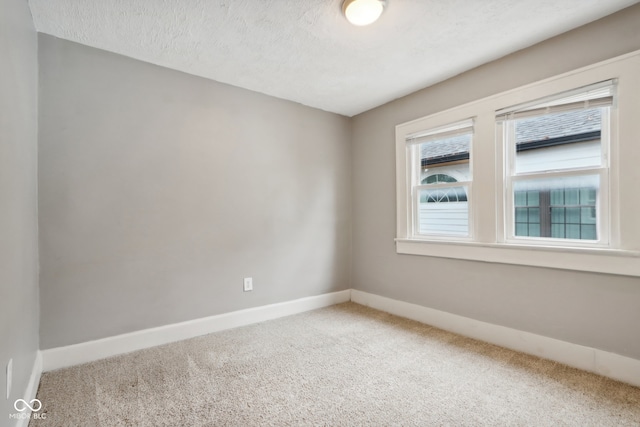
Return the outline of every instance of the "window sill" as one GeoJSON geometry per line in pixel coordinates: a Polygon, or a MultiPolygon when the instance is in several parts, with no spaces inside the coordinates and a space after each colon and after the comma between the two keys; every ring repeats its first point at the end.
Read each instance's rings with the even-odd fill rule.
{"type": "Polygon", "coordinates": [[[396,253],[486,262],[552,268],[640,277],[640,252],[601,248],[573,248],[525,245],[504,243],[450,242],[401,238],[396,238],[396,253]]]}

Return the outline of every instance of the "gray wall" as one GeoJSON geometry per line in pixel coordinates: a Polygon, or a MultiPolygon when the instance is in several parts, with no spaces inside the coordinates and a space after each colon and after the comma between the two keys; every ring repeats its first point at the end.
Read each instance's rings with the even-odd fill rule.
{"type": "Polygon", "coordinates": [[[27,2],[23,0],[3,0],[0,4],[0,304],[0,414],[0,424],[4,425],[9,413],[14,413],[13,402],[19,398],[23,399],[38,348],[38,318],[39,314],[38,279],[37,214],[37,96],[38,88],[37,39],[27,2]],[[9,400],[5,396],[6,364],[13,357],[13,388],[9,400]]]}
{"type": "Polygon", "coordinates": [[[350,119],[40,34],[40,148],[39,179],[41,274],[41,347],[45,349],[232,311],[350,288],[351,247],[350,119]],[[254,292],[242,293],[242,278],[254,277],[254,292]]]}
{"type": "Polygon", "coordinates": [[[496,93],[629,52],[640,49],[640,5],[636,5],[601,20],[511,55],[353,118],[353,288],[480,320],[597,348],[640,359],[640,341],[637,327],[640,323],[640,279],[636,278],[415,256],[395,254],[395,125],[496,93]]]}
{"type": "Polygon", "coordinates": [[[640,345],[634,325],[640,324],[640,279],[634,278],[403,255],[395,254],[395,212],[394,125],[640,48],[639,5],[358,116],[349,119],[46,36],[40,35],[40,141],[41,347],[45,349],[147,328],[351,287],[506,326],[640,358],[640,345]],[[240,283],[245,275],[255,278],[255,292],[243,294],[240,283]]]}

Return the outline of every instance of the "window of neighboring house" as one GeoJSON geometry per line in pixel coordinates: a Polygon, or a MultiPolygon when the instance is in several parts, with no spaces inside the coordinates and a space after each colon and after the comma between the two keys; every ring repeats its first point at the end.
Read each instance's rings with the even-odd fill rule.
{"type": "Polygon", "coordinates": [[[609,143],[609,117],[613,98],[614,84],[610,81],[550,97],[545,100],[511,108],[498,114],[497,121],[502,124],[506,155],[505,212],[505,224],[506,240],[552,243],[556,242],[595,245],[604,245],[608,243],[608,193],[609,171],[608,159],[609,143]]]}
{"type": "Polygon", "coordinates": [[[469,196],[471,185],[470,152],[473,133],[473,120],[467,120],[441,127],[412,134],[406,140],[411,173],[411,196],[412,236],[429,236],[470,237],[469,220],[469,196]]]}
{"type": "MultiPolygon", "coordinates": [[[[465,191],[461,189],[457,191],[454,189],[450,189],[446,191],[437,191],[425,194],[421,197],[421,203],[432,203],[465,202],[467,201],[467,195],[465,191]]],[[[422,180],[421,184],[448,183],[457,182],[457,180],[449,175],[441,174],[433,174],[422,180]]]]}

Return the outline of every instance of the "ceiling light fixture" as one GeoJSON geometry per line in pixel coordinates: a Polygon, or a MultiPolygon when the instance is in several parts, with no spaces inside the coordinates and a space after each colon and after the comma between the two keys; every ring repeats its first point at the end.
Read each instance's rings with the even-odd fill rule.
{"type": "Polygon", "coordinates": [[[376,21],[382,13],[387,3],[387,0],[344,0],[342,7],[343,13],[349,22],[357,26],[363,26],[368,25],[376,21]]]}

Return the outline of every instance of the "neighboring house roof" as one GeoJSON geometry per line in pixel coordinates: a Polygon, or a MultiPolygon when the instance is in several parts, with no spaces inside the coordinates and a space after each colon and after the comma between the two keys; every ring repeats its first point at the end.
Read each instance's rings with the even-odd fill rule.
{"type": "Polygon", "coordinates": [[[527,142],[544,140],[572,135],[576,135],[600,130],[601,126],[601,115],[599,109],[588,109],[540,116],[527,119],[520,119],[516,127],[516,144],[527,142]]]}
{"type": "MultiPolygon", "coordinates": [[[[574,135],[588,135],[591,139],[595,137],[599,138],[599,133],[601,126],[601,116],[598,109],[587,109],[546,115],[519,120],[516,129],[516,144],[526,144],[527,149],[535,148],[535,142],[541,142],[540,147],[546,146],[544,142],[552,139],[568,137],[574,135]]],[[[430,142],[421,146],[421,156],[423,163],[434,164],[448,162],[457,160],[468,159],[470,138],[468,134],[430,142]]],[[[562,143],[576,142],[569,138],[565,138],[562,143]]],[[[582,138],[576,140],[586,140],[582,138]]]]}
{"type": "MultiPolygon", "coordinates": [[[[451,156],[459,154],[468,154],[471,140],[470,135],[462,135],[430,142],[421,146],[421,158],[429,160],[433,160],[452,157],[451,156]]],[[[431,163],[438,163],[436,160],[431,163]]]]}

